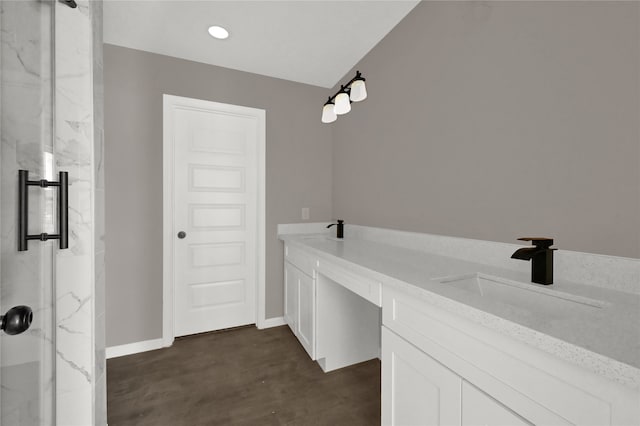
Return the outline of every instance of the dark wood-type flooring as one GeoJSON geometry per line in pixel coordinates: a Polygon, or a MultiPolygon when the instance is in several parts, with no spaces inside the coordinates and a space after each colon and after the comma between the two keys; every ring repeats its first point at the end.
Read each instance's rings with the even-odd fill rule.
{"type": "Polygon", "coordinates": [[[173,347],[107,360],[108,422],[110,426],[134,425],[138,426],[151,425],[380,425],[380,362],[374,360],[324,374],[317,363],[311,360],[288,328],[284,326],[262,330],[250,326],[229,330],[202,334],[177,339],[173,347]]]}

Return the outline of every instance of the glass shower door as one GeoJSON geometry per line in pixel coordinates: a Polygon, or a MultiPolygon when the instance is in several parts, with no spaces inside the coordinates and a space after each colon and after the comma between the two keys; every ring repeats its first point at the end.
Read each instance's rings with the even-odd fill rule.
{"type": "MultiPolygon", "coordinates": [[[[6,331],[0,331],[0,425],[49,425],[55,422],[54,404],[55,386],[54,378],[55,336],[53,297],[54,276],[53,257],[57,247],[57,241],[29,241],[27,251],[18,251],[18,170],[28,170],[30,180],[56,181],[53,151],[53,23],[54,3],[50,0],[1,0],[0,5],[0,134],[1,138],[0,157],[0,314],[4,315],[14,306],[29,306],[33,312],[32,322],[27,330],[19,334],[8,334],[10,323],[28,320],[23,314],[23,318],[6,316],[4,320],[6,331]]],[[[55,233],[56,189],[35,187],[28,190],[28,234],[55,233]]]]}

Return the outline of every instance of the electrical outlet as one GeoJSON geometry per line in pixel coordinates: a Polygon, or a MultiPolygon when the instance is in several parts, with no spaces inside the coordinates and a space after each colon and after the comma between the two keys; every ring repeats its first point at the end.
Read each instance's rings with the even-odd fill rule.
{"type": "Polygon", "coordinates": [[[303,207],[302,210],[301,215],[303,220],[309,220],[310,215],[309,212],[309,208],[307,207],[303,207]]]}

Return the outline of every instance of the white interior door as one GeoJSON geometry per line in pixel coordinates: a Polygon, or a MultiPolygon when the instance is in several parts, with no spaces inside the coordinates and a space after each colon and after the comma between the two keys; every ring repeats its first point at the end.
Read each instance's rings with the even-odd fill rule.
{"type": "Polygon", "coordinates": [[[180,98],[181,102],[171,107],[165,120],[170,120],[169,132],[173,142],[173,183],[174,335],[179,336],[255,323],[256,319],[256,308],[258,208],[258,145],[264,131],[264,111],[212,102],[180,98]]]}

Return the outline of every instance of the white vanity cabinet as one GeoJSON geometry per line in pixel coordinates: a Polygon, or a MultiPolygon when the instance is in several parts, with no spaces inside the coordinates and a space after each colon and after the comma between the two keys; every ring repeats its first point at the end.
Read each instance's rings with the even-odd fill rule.
{"type": "Polygon", "coordinates": [[[427,424],[432,425],[529,425],[533,424],[556,425],[625,425],[640,424],[638,405],[640,395],[632,390],[579,368],[532,347],[457,316],[413,295],[386,287],[383,291],[382,388],[382,417],[384,425],[427,424]]]}
{"type": "Polygon", "coordinates": [[[420,425],[440,425],[473,426],[483,425],[502,426],[529,426],[534,425],[474,386],[464,380],[458,375],[394,333],[383,327],[382,332],[382,407],[382,424],[391,426],[420,425]]]}
{"type": "Polygon", "coordinates": [[[285,244],[285,253],[284,272],[285,310],[284,315],[285,321],[289,326],[311,358],[315,360],[315,305],[315,290],[316,282],[313,269],[314,262],[313,257],[298,249],[285,244]]]}
{"type": "MultiPolygon", "coordinates": [[[[365,243],[354,244],[346,257],[349,246],[333,246],[327,242],[326,251],[314,246],[307,247],[302,240],[285,241],[285,320],[309,355],[326,372],[378,357],[382,360],[382,425],[410,425],[505,426],[534,425],[640,425],[640,391],[614,380],[580,358],[582,352],[569,343],[440,295],[349,260],[366,256],[365,243]]],[[[403,267],[401,262],[390,262],[394,268],[403,267]]],[[[374,259],[381,255],[375,247],[374,259]]]]}

